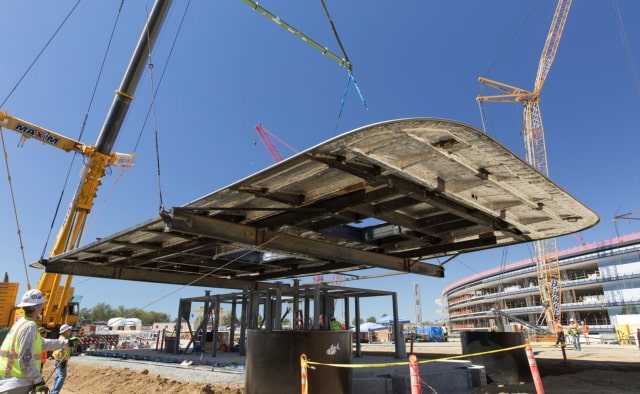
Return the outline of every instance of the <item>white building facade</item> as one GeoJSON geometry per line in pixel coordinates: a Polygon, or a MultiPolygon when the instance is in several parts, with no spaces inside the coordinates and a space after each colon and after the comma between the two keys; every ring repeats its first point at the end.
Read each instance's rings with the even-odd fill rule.
{"type": "MultiPolygon", "coordinates": [[[[618,321],[640,320],[640,232],[565,250],[559,252],[561,279],[562,324],[567,325],[570,318],[585,322],[592,332],[610,336],[616,335],[618,321]]],[[[483,272],[458,281],[443,290],[447,317],[452,332],[473,329],[490,329],[495,326],[508,331],[518,324],[493,312],[498,310],[532,325],[546,326],[541,305],[535,260],[528,259],[483,272]]]]}

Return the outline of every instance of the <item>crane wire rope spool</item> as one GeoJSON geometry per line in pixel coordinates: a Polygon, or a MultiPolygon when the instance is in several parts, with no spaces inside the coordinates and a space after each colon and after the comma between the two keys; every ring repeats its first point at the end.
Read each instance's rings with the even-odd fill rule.
{"type": "MultiPolygon", "coordinates": [[[[539,96],[556,54],[571,4],[572,0],[559,0],[556,7],[553,18],[538,65],[533,91],[530,91],[481,77],[478,82],[499,90],[502,94],[490,96],[477,96],[476,101],[499,102],[519,102],[523,104],[524,134],[526,157],[526,161],[545,176],[549,176],[543,125],[539,105],[539,96]]],[[[555,332],[554,319],[561,319],[561,282],[557,247],[555,238],[534,241],[534,246],[541,302],[550,332],[555,332]]]]}

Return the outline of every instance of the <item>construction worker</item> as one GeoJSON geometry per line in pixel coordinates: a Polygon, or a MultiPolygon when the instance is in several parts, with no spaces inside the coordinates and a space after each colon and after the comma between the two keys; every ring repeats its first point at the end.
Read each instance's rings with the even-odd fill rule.
{"type": "Polygon", "coordinates": [[[581,351],[580,338],[581,335],[579,326],[577,322],[572,318],[570,319],[569,330],[569,334],[572,338],[572,341],[574,345],[574,350],[581,351]]]}
{"type": "Polygon", "coordinates": [[[24,316],[15,323],[7,334],[0,348],[0,393],[25,394],[32,392],[48,393],[48,389],[41,373],[40,366],[41,362],[40,358],[42,350],[54,350],[62,348],[78,338],[73,338],[69,340],[63,339],[43,339],[39,333],[36,320],[43,310],[46,300],[42,293],[36,289],[26,291],[17,307],[24,309],[24,316]]]}
{"type": "Polygon", "coordinates": [[[341,325],[339,321],[334,317],[332,317],[330,323],[330,329],[333,330],[341,330],[341,325]]]}
{"type": "MultiPolygon", "coordinates": [[[[73,349],[68,346],[63,347],[65,348],[54,351],[52,355],[55,360],[55,369],[52,387],[50,393],[51,394],[59,394],[61,390],[67,375],[67,363],[70,358],[72,350],[73,349]]],[[[66,339],[70,338],[73,327],[67,324],[63,324],[59,329],[60,334],[59,339],[66,339]]]]}
{"type": "Polygon", "coordinates": [[[556,347],[559,344],[564,347],[565,341],[565,337],[563,329],[564,329],[559,319],[555,319],[555,328],[557,336],[556,343],[555,342],[556,347]]]}
{"type": "Polygon", "coordinates": [[[584,321],[581,321],[581,327],[580,327],[582,334],[585,338],[586,344],[589,344],[589,328],[584,321]]]}

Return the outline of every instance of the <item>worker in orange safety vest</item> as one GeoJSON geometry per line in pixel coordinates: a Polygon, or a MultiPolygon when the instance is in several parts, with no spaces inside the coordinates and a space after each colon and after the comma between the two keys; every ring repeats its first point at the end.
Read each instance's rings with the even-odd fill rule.
{"type": "Polygon", "coordinates": [[[580,328],[583,336],[584,336],[587,345],[588,343],[589,345],[589,328],[584,321],[581,321],[581,325],[580,328]]]}

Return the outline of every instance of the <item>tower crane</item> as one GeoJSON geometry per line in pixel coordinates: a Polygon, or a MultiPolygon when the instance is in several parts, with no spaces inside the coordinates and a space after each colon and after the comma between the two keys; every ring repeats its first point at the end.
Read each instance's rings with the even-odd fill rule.
{"type": "MultiPolygon", "coordinates": [[[[539,96],[556,54],[572,1],[573,0],[559,0],[556,7],[555,11],[538,66],[533,92],[503,83],[480,77],[477,81],[498,90],[503,94],[476,97],[477,102],[521,102],[524,107],[523,120],[524,126],[523,130],[526,154],[526,161],[545,176],[549,177],[544,130],[539,105],[539,96]]],[[[534,247],[539,288],[543,313],[550,331],[555,332],[554,319],[561,319],[561,283],[556,238],[534,241],[534,247]]]]}

